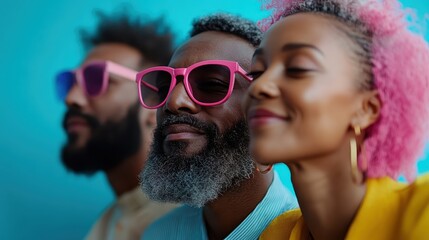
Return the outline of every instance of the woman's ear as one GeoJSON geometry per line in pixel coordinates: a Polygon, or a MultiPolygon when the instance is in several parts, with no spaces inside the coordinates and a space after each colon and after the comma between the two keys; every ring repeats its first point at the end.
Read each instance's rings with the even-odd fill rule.
{"type": "Polygon", "coordinates": [[[372,91],[368,91],[362,94],[362,101],[360,101],[360,104],[359,109],[356,114],[353,120],[352,121],[352,125],[355,126],[360,126],[360,128],[365,129],[367,128],[376,122],[380,116],[382,104],[377,91],[376,90],[372,91]]]}

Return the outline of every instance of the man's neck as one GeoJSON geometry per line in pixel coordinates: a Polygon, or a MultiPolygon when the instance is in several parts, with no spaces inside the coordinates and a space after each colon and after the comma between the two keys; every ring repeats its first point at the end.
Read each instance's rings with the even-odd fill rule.
{"type": "Polygon", "coordinates": [[[114,168],[107,171],[105,173],[110,185],[114,192],[117,198],[126,193],[134,189],[139,186],[139,181],[138,177],[140,172],[143,167],[146,155],[140,150],[139,152],[126,159],[120,164],[114,168]]]}
{"type": "Polygon", "coordinates": [[[209,239],[224,239],[251,213],[262,200],[266,194],[273,180],[273,172],[264,175],[254,170],[254,174],[252,178],[244,181],[237,187],[230,190],[214,201],[206,205],[203,210],[204,219],[209,239]]]}

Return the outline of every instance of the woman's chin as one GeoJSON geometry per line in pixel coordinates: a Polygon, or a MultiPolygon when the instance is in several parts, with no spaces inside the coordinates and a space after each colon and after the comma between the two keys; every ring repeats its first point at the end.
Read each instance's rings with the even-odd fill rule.
{"type": "Polygon", "coordinates": [[[265,165],[271,165],[273,164],[282,162],[282,155],[277,153],[279,152],[277,151],[271,147],[267,146],[260,146],[252,145],[251,143],[250,151],[253,158],[258,164],[265,165]]]}

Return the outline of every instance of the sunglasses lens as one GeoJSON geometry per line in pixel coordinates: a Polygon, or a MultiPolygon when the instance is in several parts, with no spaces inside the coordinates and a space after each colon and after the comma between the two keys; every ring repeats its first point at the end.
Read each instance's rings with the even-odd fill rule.
{"type": "Polygon", "coordinates": [[[198,67],[192,70],[189,74],[188,78],[192,93],[195,99],[203,103],[214,103],[218,102],[222,100],[227,96],[230,84],[231,79],[231,74],[229,68],[225,66],[213,64],[209,64],[198,67]]]}
{"type": "Polygon", "coordinates": [[[67,71],[66,71],[59,73],[56,77],[56,89],[57,95],[60,100],[64,100],[72,87],[75,81],[75,75],[73,72],[67,71]]]}
{"type": "Polygon", "coordinates": [[[170,86],[171,88],[172,77],[170,73],[165,71],[151,71],[144,75],[143,76],[140,82],[140,87],[142,100],[147,106],[152,107],[158,106],[160,104],[165,100],[169,92],[170,86]]]}
{"type": "Polygon", "coordinates": [[[103,86],[104,77],[105,71],[105,64],[93,64],[86,66],[83,70],[83,76],[84,82],[83,80],[88,95],[91,96],[95,96],[101,93],[103,86]]]}

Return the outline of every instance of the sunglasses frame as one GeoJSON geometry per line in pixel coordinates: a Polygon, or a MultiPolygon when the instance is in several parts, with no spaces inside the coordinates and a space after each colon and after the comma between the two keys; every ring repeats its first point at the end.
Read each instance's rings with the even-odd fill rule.
{"type": "MultiPolygon", "coordinates": [[[[60,74],[70,73],[74,74],[75,80],[82,89],[85,94],[90,97],[95,97],[102,94],[107,90],[109,79],[109,74],[113,74],[127,79],[131,81],[134,81],[137,71],[118,64],[111,61],[102,61],[98,60],[92,61],[87,63],[76,69],[72,70],[68,70],[62,71],[57,74],[56,81],[57,86],[58,84],[60,74]],[[83,72],[86,68],[95,65],[100,65],[104,66],[103,76],[102,77],[102,85],[99,93],[95,94],[90,94],[88,91],[87,86],[84,82],[85,80],[83,72]]],[[[59,98],[65,99],[67,95],[59,98]]],[[[67,91],[69,92],[71,88],[67,91]]]]}
{"type": "Polygon", "coordinates": [[[193,102],[199,105],[206,107],[210,107],[222,104],[228,100],[232,93],[234,88],[235,80],[235,74],[238,73],[248,81],[251,82],[252,78],[247,75],[245,70],[240,66],[238,62],[226,60],[207,60],[195,63],[186,68],[174,68],[166,66],[162,66],[152,67],[139,72],[136,76],[135,80],[137,84],[139,95],[141,105],[146,108],[151,109],[156,109],[161,107],[165,104],[167,100],[177,83],[177,76],[183,76],[183,81],[185,89],[188,95],[193,102]],[[218,65],[223,66],[228,68],[230,72],[230,79],[228,91],[226,95],[222,100],[212,103],[206,103],[199,101],[193,96],[191,87],[188,78],[190,73],[195,69],[205,65],[218,65]],[[162,102],[155,106],[149,106],[144,103],[142,94],[141,85],[142,84],[151,89],[158,92],[158,88],[142,80],[145,75],[155,71],[161,71],[169,73],[171,77],[171,81],[169,90],[165,98],[162,102]]]}

